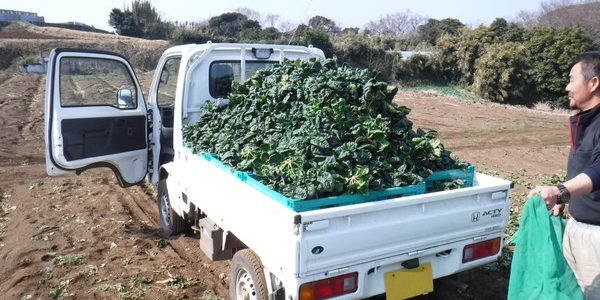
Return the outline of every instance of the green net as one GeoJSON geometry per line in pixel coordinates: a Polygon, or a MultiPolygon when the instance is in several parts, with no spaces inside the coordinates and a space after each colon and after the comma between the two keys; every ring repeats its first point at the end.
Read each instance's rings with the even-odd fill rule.
{"type": "Polygon", "coordinates": [[[562,254],[562,239],[566,223],[562,217],[554,216],[547,209],[544,201],[541,195],[537,194],[527,200],[523,210],[518,232],[507,243],[515,242],[516,247],[513,255],[508,293],[508,299],[537,299],[572,300],[585,299],[573,273],[562,254]]]}

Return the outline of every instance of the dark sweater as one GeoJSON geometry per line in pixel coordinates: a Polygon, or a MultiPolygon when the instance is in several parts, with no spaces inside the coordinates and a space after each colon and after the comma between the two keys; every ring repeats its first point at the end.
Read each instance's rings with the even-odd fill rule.
{"type": "Polygon", "coordinates": [[[569,123],[571,146],[571,150],[568,158],[567,179],[569,180],[581,173],[585,173],[592,179],[593,189],[591,193],[571,199],[569,203],[569,212],[577,221],[596,225],[600,225],[600,104],[593,108],[570,117],[569,123]]]}

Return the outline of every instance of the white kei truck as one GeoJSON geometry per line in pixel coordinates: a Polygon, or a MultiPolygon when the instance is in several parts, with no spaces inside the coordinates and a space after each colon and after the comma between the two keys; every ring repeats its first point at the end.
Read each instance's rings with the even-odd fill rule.
{"type": "Polygon", "coordinates": [[[361,201],[344,201],[344,197],[314,201],[293,201],[228,167],[209,155],[196,154],[186,147],[182,137],[182,129],[200,119],[206,101],[215,101],[224,106],[233,80],[243,82],[258,70],[289,59],[325,58],[323,52],[315,47],[280,45],[212,43],[173,46],[163,53],[157,65],[146,102],[131,64],[123,56],[112,52],[77,49],[53,49],[49,58],[45,99],[46,168],[49,175],[78,174],[84,170],[97,167],[110,167],[123,187],[134,185],[148,178],[157,188],[157,202],[162,233],[173,236],[191,228],[199,232],[201,249],[212,260],[230,260],[229,287],[230,299],[341,299],[358,299],[384,294],[389,299],[404,299],[433,291],[433,280],[495,261],[501,253],[504,232],[508,222],[511,182],[470,170],[470,186],[458,189],[427,193],[406,189],[401,194],[371,193],[361,201]]]}

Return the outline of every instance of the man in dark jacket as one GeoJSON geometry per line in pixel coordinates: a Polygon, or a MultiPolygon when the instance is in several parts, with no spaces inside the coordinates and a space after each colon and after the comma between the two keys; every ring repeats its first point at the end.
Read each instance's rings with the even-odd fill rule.
{"type": "Polygon", "coordinates": [[[562,184],[536,187],[530,193],[530,197],[539,191],[546,202],[546,207],[556,215],[562,211],[565,203],[569,203],[569,211],[572,217],[567,224],[563,240],[563,253],[587,299],[600,299],[600,51],[591,51],[578,56],[575,60],[569,75],[570,81],[566,88],[569,98],[569,104],[571,108],[581,110],[575,115],[570,117],[569,124],[569,130],[571,145],[568,159],[567,172],[567,181],[562,184]]]}

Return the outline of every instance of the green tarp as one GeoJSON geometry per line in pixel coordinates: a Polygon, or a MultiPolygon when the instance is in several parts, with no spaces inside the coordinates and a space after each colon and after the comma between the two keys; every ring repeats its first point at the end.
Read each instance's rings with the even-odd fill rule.
{"type": "Polygon", "coordinates": [[[509,242],[513,241],[515,245],[511,268],[508,295],[509,300],[531,299],[576,300],[585,298],[575,278],[562,253],[562,239],[567,220],[559,216],[554,216],[547,210],[544,200],[537,194],[527,200],[524,206],[518,231],[509,242]]]}

